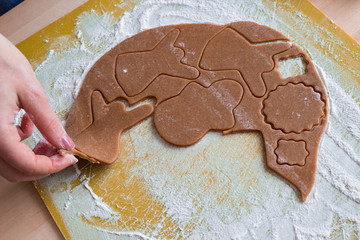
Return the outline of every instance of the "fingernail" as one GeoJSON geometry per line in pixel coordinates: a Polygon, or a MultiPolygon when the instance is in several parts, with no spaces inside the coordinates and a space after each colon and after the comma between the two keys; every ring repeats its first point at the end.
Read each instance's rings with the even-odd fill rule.
{"type": "Polygon", "coordinates": [[[61,137],[60,141],[61,147],[64,149],[68,150],[72,150],[75,146],[75,145],[71,138],[66,134],[65,134],[61,137]]]}
{"type": "Polygon", "coordinates": [[[72,155],[68,154],[66,156],[58,155],[54,155],[50,157],[54,162],[54,165],[59,165],[63,166],[65,162],[66,163],[67,162],[72,165],[78,162],[78,159],[72,155]]]}
{"type": "Polygon", "coordinates": [[[78,159],[76,157],[72,156],[71,157],[70,155],[69,160],[72,165],[77,163],[78,161],[78,159]]]}

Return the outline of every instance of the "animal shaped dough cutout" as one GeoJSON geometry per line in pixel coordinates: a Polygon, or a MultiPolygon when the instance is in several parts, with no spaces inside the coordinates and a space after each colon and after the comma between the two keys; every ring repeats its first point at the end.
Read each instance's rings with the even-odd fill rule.
{"type": "Polygon", "coordinates": [[[196,143],[209,131],[221,131],[226,134],[248,131],[258,131],[262,133],[265,144],[266,158],[268,167],[297,187],[305,201],[312,188],[315,177],[317,153],[321,137],[327,121],[327,99],[324,87],[309,57],[301,50],[290,43],[288,38],[271,28],[250,22],[237,22],[225,25],[201,24],[186,24],[165,26],[147,30],[123,41],[100,58],[88,72],[74,105],[68,117],[66,129],[76,144],[75,154],[97,163],[112,164],[119,156],[119,143],[122,131],[133,126],[153,114],[154,124],[160,136],[168,142],[180,146],[188,146],[196,143]],[[300,56],[307,62],[306,74],[285,78],[277,70],[279,60],[300,56]],[[127,111],[124,105],[119,99],[126,99],[130,105],[150,97],[156,98],[155,106],[149,104],[127,111]]]}

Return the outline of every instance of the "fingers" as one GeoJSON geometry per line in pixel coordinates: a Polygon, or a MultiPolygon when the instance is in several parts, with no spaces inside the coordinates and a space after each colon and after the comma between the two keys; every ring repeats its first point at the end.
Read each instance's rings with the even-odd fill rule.
{"type": "Polygon", "coordinates": [[[77,161],[72,155],[63,156],[58,154],[56,148],[61,148],[71,150],[75,145],[65,131],[57,117],[52,110],[44,92],[40,84],[37,80],[30,64],[20,51],[0,34],[0,103],[0,174],[13,181],[28,180],[36,179],[61,170],[77,161]],[[44,145],[36,154],[27,146],[20,141],[31,135],[35,124],[45,138],[51,143],[44,145]],[[27,112],[24,116],[21,126],[17,126],[13,125],[14,113],[21,107],[27,112]]]}
{"type": "Polygon", "coordinates": [[[37,127],[44,137],[53,145],[59,148],[70,150],[74,148],[74,144],[70,138],[66,133],[64,129],[51,107],[43,90],[26,58],[13,46],[13,50],[9,52],[16,55],[16,64],[14,63],[9,67],[15,68],[14,73],[8,77],[13,78],[11,85],[15,88],[20,106],[28,113],[32,121],[37,127]]]}
{"type": "Polygon", "coordinates": [[[62,125],[55,114],[52,110],[49,104],[45,94],[42,89],[40,85],[37,81],[34,76],[32,79],[32,85],[28,87],[27,91],[23,91],[23,92],[19,94],[20,101],[22,106],[29,115],[30,115],[31,119],[45,138],[54,146],[58,148],[70,150],[74,148],[75,146],[72,140],[66,133],[62,125]]]}
{"type": "Polygon", "coordinates": [[[15,141],[10,138],[0,146],[2,154],[2,160],[8,165],[17,170],[17,172],[11,171],[5,176],[11,175],[11,176],[15,175],[19,178],[27,178],[25,177],[36,178],[41,177],[49,174],[57,172],[77,162],[77,159],[71,155],[67,155],[63,156],[59,154],[57,150],[47,142],[42,141],[39,146],[34,148],[35,152],[31,151],[26,145],[20,142],[15,141]],[[19,172],[23,174],[18,175],[19,172]]]}
{"type": "Polygon", "coordinates": [[[18,126],[17,129],[19,135],[21,139],[22,140],[23,140],[31,136],[32,132],[33,132],[34,126],[33,122],[31,120],[30,116],[26,113],[23,117],[22,119],[21,126],[18,126]]]}
{"type": "Polygon", "coordinates": [[[10,165],[6,163],[3,159],[0,159],[0,175],[4,177],[6,179],[11,182],[30,181],[31,181],[43,178],[47,176],[48,176],[48,174],[44,175],[28,175],[14,168],[10,165]]]}
{"type": "MultiPolygon", "coordinates": [[[[18,106],[20,105],[29,115],[32,121],[38,128],[45,138],[48,139],[51,144],[59,148],[72,149],[74,145],[70,138],[66,134],[60,122],[51,108],[44,92],[40,84],[37,80],[30,64],[20,51],[6,39],[0,35],[0,49],[3,56],[7,56],[7,58],[0,58],[0,66],[3,65],[3,69],[9,69],[3,72],[8,74],[4,76],[0,76],[2,86],[8,86],[8,92],[2,92],[5,94],[16,92],[17,99],[12,99],[13,102],[17,102],[18,106]]],[[[20,131],[19,135],[22,138],[26,136],[28,132],[24,134],[20,131]]],[[[7,99],[7,104],[9,104],[11,100],[7,99]]]]}

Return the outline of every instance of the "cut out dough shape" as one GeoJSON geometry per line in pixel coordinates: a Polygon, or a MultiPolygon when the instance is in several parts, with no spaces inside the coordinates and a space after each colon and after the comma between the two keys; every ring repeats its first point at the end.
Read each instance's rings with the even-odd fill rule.
{"type": "Polygon", "coordinates": [[[156,128],[161,136],[169,142],[176,145],[183,146],[188,146],[193,144],[200,140],[209,130],[225,130],[231,128],[235,122],[233,114],[233,110],[240,101],[242,96],[243,91],[241,86],[238,82],[230,80],[221,80],[214,83],[209,87],[205,88],[196,83],[192,83],[185,87],[181,94],[175,97],[165,101],[158,106],[154,114],[154,121],[156,128]]]}
{"type": "Polygon", "coordinates": [[[301,141],[287,140],[282,139],[278,141],[277,149],[276,147],[275,152],[277,156],[277,162],[280,164],[286,164],[292,166],[296,166],[294,165],[300,166],[300,167],[305,165],[306,163],[306,159],[309,154],[307,150],[306,149],[306,145],[305,141],[299,140],[301,141]],[[292,158],[288,158],[289,154],[290,155],[294,156],[292,158]]]}
{"type": "Polygon", "coordinates": [[[294,132],[296,133],[300,133],[306,130],[311,130],[314,126],[319,125],[323,115],[325,114],[324,109],[324,102],[322,102],[320,93],[316,92],[312,87],[308,87],[301,83],[297,84],[289,83],[286,85],[282,85],[269,93],[267,98],[263,101],[263,112],[265,116],[265,121],[273,126],[273,128],[280,130],[286,133],[294,132]]]}
{"type": "MultiPolygon", "coordinates": [[[[304,202],[310,192],[315,179],[316,161],[319,143],[327,121],[327,99],[325,89],[309,57],[297,47],[289,43],[287,38],[280,33],[268,27],[249,22],[237,22],[226,25],[200,24],[186,24],[166,26],[147,30],[127,39],[113,48],[97,61],[88,73],[66,123],[66,129],[76,144],[75,154],[94,162],[110,164],[118,158],[121,132],[149,116],[154,112],[154,122],[160,136],[170,143],[180,146],[187,146],[197,143],[209,130],[221,131],[225,134],[236,133],[249,130],[261,132],[265,143],[266,161],[269,167],[298,188],[304,202]],[[277,69],[279,60],[302,56],[307,65],[305,74],[283,79],[277,69]],[[150,97],[157,99],[154,108],[150,105],[144,105],[127,112],[124,105],[116,99],[122,98],[133,104],[150,97]]],[[[233,143],[237,146],[242,143],[233,143]]]]}
{"type": "Polygon", "coordinates": [[[84,154],[80,157],[90,156],[94,162],[95,159],[100,162],[106,161],[108,159],[116,159],[119,151],[119,144],[121,132],[126,129],[138,123],[138,122],[151,115],[153,111],[153,107],[149,104],[141,106],[130,111],[126,111],[125,105],[119,101],[115,101],[109,104],[106,104],[103,97],[99,91],[94,91],[92,94],[92,110],[94,122],[87,128],[79,134],[72,137],[76,145],[75,149],[79,152],[84,154]]]}
{"type": "Polygon", "coordinates": [[[196,68],[182,64],[180,61],[184,54],[182,49],[174,47],[174,43],[179,34],[179,30],[173,30],[161,40],[159,44],[157,44],[153,50],[141,52],[124,53],[118,56],[116,62],[116,67],[115,72],[117,80],[128,96],[134,96],[138,94],[143,90],[158,76],[163,74],[166,75],[170,75],[185,78],[195,78],[200,74],[196,68]]]}
{"type": "Polygon", "coordinates": [[[250,44],[246,39],[231,28],[226,28],[212,39],[211,39],[204,51],[201,60],[200,67],[209,71],[236,69],[240,71],[251,91],[254,96],[261,97],[266,93],[266,87],[261,76],[261,73],[269,71],[275,66],[271,56],[286,50],[290,47],[290,43],[272,43],[256,45],[250,44]]]}

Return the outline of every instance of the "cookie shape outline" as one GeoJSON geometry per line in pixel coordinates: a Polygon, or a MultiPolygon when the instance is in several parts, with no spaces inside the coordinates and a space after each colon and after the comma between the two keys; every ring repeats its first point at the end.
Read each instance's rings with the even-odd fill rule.
{"type": "MultiPolygon", "coordinates": [[[[75,143],[78,148],[75,153],[91,161],[111,164],[119,154],[119,148],[113,148],[111,157],[105,157],[107,147],[95,138],[103,137],[99,135],[84,134],[104,120],[95,116],[92,101],[93,95],[101,95],[104,108],[120,109],[120,98],[132,105],[148,98],[156,98],[156,103],[152,106],[137,109],[137,118],[127,122],[124,126],[128,128],[154,114],[155,127],[160,135],[167,141],[178,146],[186,146],[197,143],[208,131],[221,131],[226,134],[248,131],[257,131],[262,134],[265,144],[266,160],[268,167],[291,183],[300,191],[302,200],[305,201],[313,186],[315,178],[317,153],[321,137],[327,123],[327,101],[325,89],[308,55],[296,46],[291,44],[285,36],[271,28],[250,22],[236,22],[225,25],[203,24],[185,24],[164,26],[139,33],[121,42],[97,61],[87,74],[74,105],[68,116],[65,128],[71,137],[77,139],[75,143]],[[264,112],[269,110],[269,98],[284,86],[301,86],[314,92],[320,94],[319,101],[323,103],[323,112],[310,121],[311,129],[300,131],[304,129],[296,126],[294,131],[287,131],[286,126],[273,115],[270,122],[280,122],[279,129],[274,128],[265,119],[264,112]],[[221,83],[232,83],[226,92],[234,92],[234,99],[238,99],[217,114],[231,120],[220,126],[211,126],[206,121],[213,119],[221,123],[220,119],[211,115],[218,111],[217,107],[205,114],[201,112],[207,107],[198,103],[195,95],[210,89],[221,92],[221,83]],[[278,60],[301,56],[307,64],[306,74],[283,79],[277,70],[278,60]],[[184,121],[181,132],[182,140],[171,141],[176,132],[172,126],[162,131],[160,117],[173,114],[177,118],[177,112],[184,112],[189,121],[184,121]],[[307,154],[305,164],[285,151],[281,140],[288,141],[287,144],[298,141],[305,141],[307,154]],[[184,130],[197,120],[202,124],[201,134],[194,135],[184,130]],[[79,138],[86,138],[91,146],[98,149],[101,156],[94,157],[80,143],[85,140],[79,138]],[[192,89],[193,93],[188,96],[189,103],[183,105],[179,100],[192,89]],[[142,62],[144,54],[150,54],[154,61],[142,62]],[[131,77],[123,78],[122,74],[130,73],[136,80],[132,81],[131,77]],[[257,64],[246,64],[250,62],[266,62],[262,67],[257,64]],[[187,112],[192,103],[196,113],[187,112]],[[160,70],[154,62],[162,62],[160,70]],[[284,161],[278,161],[279,155],[283,155],[284,161]],[[165,51],[155,51],[158,46],[165,51]],[[129,71],[131,65],[138,66],[129,71]],[[166,64],[175,60],[175,64],[166,64]],[[178,67],[184,71],[175,71],[178,67]],[[278,149],[278,156],[274,149],[278,149]],[[140,69],[144,66],[145,71],[140,69]],[[168,61],[163,59],[173,59],[168,61]]],[[[119,145],[120,136],[114,137],[111,144],[119,145]]],[[[124,114],[124,110],[116,110],[114,115],[119,117],[124,114]]],[[[215,101],[215,106],[221,106],[221,97],[215,101]]],[[[110,133],[121,132],[121,129],[110,133]]]]}
{"type": "Polygon", "coordinates": [[[91,99],[93,118],[93,123],[78,135],[72,137],[76,143],[75,150],[77,155],[84,158],[90,158],[93,162],[98,163],[102,162],[109,164],[113,163],[117,158],[119,150],[119,145],[121,134],[124,130],[136,125],[137,123],[151,115],[153,111],[152,105],[146,104],[129,111],[127,111],[125,105],[119,101],[108,103],[104,100],[103,95],[98,91],[94,91],[92,94],[91,99]],[[93,144],[94,141],[103,148],[99,151],[93,144]],[[99,136],[106,136],[106,138],[99,138],[99,136]]]}
{"type": "Polygon", "coordinates": [[[135,96],[144,90],[155,79],[160,75],[164,75],[187,78],[195,78],[200,74],[196,68],[184,64],[180,62],[184,54],[182,49],[174,46],[174,44],[180,32],[177,28],[169,33],[152,49],[147,51],[123,53],[118,55],[116,59],[115,76],[119,84],[123,89],[127,96],[135,96]],[[172,66],[178,62],[176,67],[172,66]],[[143,79],[147,79],[143,84],[143,79]]]}
{"type": "Polygon", "coordinates": [[[325,114],[325,104],[321,98],[321,93],[318,92],[313,88],[302,83],[295,84],[291,82],[285,85],[279,85],[276,89],[269,92],[268,95],[263,102],[262,114],[264,115],[264,121],[272,126],[272,128],[283,131],[285,133],[296,133],[298,134],[304,131],[309,131],[320,123],[325,114]]]}
{"type": "Polygon", "coordinates": [[[277,143],[277,146],[274,152],[276,153],[277,159],[278,164],[283,165],[296,166],[301,167],[305,166],[306,162],[306,158],[310,155],[306,147],[306,142],[302,140],[294,140],[290,139],[288,140],[284,139],[280,139],[277,143]],[[290,161],[285,157],[288,156],[292,155],[296,157],[290,161]]]}
{"type": "Polygon", "coordinates": [[[290,44],[286,42],[275,43],[271,43],[264,45],[260,44],[260,45],[251,44],[247,39],[233,29],[229,27],[221,31],[210,40],[205,48],[199,64],[200,68],[207,70],[226,70],[235,69],[240,72],[252,94],[257,97],[261,97],[265,95],[266,91],[266,86],[261,75],[264,72],[271,71],[274,67],[272,56],[276,54],[284,51],[290,48],[290,44]],[[227,45],[224,43],[224,39],[231,43],[227,45]],[[230,59],[233,61],[224,61],[224,59],[230,59]],[[251,79],[251,81],[247,81],[246,79],[251,79]],[[262,53],[268,51],[270,53],[262,53]],[[263,54],[255,54],[259,52],[263,54]],[[248,69],[252,69],[252,71],[248,71],[248,69]]]}
{"type": "Polygon", "coordinates": [[[200,140],[209,130],[223,130],[231,128],[236,123],[233,114],[233,110],[241,101],[243,91],[241,86],[238,82],[231,80],[220,80],[207,87],[203,87],[197,83],[191,83],[185,87],[183,91],[177,96],[162,102],[156,109],[154,115],[154,124],[160,136],[168,142],[180,146],[189,146],[194,144],[200,140]],[[186,110],[181,112],[181,109],[186,110]]]}

